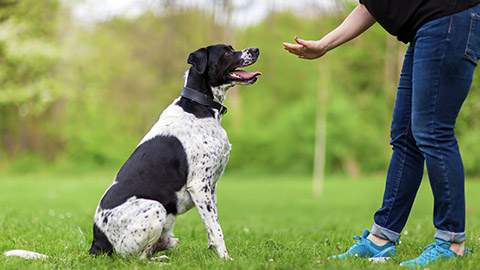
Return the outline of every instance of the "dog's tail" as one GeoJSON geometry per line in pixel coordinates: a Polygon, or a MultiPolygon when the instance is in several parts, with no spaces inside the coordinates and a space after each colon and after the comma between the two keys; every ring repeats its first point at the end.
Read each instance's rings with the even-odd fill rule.
{"type": "Polygon", "coordinates": [[[30,251],[22,250],[11,250],[4,253],[7,256],[13,256],[20,257],[26,259],[43,259],[50,258],[46,255],[30,251]]]}

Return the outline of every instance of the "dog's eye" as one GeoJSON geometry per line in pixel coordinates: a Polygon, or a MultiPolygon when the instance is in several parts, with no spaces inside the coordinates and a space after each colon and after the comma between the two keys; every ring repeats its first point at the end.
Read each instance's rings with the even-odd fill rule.
{"type": "Polygon", "coordinates": [[[226,51],[224,55],[226,56],[229,56],[233,54],[233,52],[232,51],[228,51],[227,52],[226,51]]]}

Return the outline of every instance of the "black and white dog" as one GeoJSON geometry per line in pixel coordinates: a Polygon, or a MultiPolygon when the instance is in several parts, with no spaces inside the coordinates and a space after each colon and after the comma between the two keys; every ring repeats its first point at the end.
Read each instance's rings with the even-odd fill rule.
{"type": "MultiPolygon", "coordinates": [[[[89,254],[114,253],[125,255],[138,255],[142,258],[147,258],[160,251],[171,249],[178,243],[178,239],[171,237],[176,216],[196,207],[206,228],[209,248],[213,248],[221,258],[230,258],[226,249],[223,233],[218,220],[216,196],[216,184],[226,165],[231,147],[225,131],[220,125],[221,117],[226,111],[226,107],[222,104],[229,88],[237,84],[254,84],[261,72],[249,72],[237,69],[254,64],[259,57],[259,48],[249,48],[236,52],[231,46],[219,44],[199,49],[190,54],[187,62],[192,65],[186,74],[185,86],[179,98],[166,108],[160,116],[158,121],[140,142],[133,153],[124,164],[101,199],[95,213],[93,229],[93,240],[89,254]]],[[[36,257],[32,252],[21,257],[36,257]]],[[[22,256],[17,251],[10,255],[22,256]]]]}
{"type": "Polygon", "coordinates": [[[183,214],[195,205],[206,227],[209,248],[214,248],[221,258],[229,258],[225,245],[222,230],[218,221],[215,188],[229,157],[230,145],[226,132],[220,125],[221,117],[226,111],[226,107],[222,105],[228,88],[236,84],[252,84],[256,82],[259,72],[252,73],[236,69],[254,64],[259,56],[259,48],[249,48],[242,51],[235,51],[231,46],[223,45],[208,46],[191,53],[187,62],[193,66],[187,71],[185,86],[180,97],[164,110],[158,121],[141,141],[133,153],[123,166],[101,199],[95,214],[93,231],[94,237],[90,253],[95,254],[114,251],[121,254],[138,254],[141,258],[149,257],[157,252],[173,248],[179,241],[175,238],[171,238],[173,225],[178,214],[183,214]]]}

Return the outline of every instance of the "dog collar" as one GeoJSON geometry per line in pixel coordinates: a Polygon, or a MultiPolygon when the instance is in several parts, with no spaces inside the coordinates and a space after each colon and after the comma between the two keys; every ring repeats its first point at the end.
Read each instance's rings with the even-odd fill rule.
{"type": "Polygon", "coordinates": [[[223,115],[227,113],[227,107],[220,103],[216,102],[211,98],[207,95],[201,92],[194,89],[188,87],[184,87],[180,95],[186,98],[196,102],[202,105],[203,105],[214,108],[218,110],[219,110],[220,115],[223,115]]]}

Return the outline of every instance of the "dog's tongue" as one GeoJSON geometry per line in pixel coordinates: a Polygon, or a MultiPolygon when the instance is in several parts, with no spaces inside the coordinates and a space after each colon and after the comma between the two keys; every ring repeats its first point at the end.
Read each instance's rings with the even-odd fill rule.
{"type": "Polygon", "coordinates": [[[249,72],[242,70],[237,70],[233,72],[230,73],[233,74],[234,74],[244,79],[250,79],[254,77],[263,74],[260,72],[249,72]]]}

